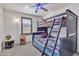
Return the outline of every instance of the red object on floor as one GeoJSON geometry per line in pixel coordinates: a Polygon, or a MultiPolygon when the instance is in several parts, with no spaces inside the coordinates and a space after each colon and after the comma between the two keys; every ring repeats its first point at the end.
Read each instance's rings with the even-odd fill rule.
{"type": "Polygon", "coordinates": [[[20,44],[26,44],[26,36],[24,35],[20,35],[20,44]]]}

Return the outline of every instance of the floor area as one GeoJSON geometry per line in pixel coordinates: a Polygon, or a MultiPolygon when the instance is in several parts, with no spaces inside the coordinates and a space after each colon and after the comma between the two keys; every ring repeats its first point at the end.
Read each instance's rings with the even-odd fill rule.
{"type": "MultiPolygon", "coordinates": [[[[31,42],[27,42],[27,44],[25,45],[15,45],[13,48],[9,49],[3,50],[0,52],[0,56],[41,56],[41,53],[33,46],[31,42]]],[[[72,56],[79,56],[79,54],[76,53],[72,56]]]]}
{"type": "Polygon", "coordinates": [[[42,54],[34,47],[33,47],[31,42],[29,42],[25,45],[15,45],[13,48],[4,50],[0,52],[0,56],[40,56],[42,54]]]}

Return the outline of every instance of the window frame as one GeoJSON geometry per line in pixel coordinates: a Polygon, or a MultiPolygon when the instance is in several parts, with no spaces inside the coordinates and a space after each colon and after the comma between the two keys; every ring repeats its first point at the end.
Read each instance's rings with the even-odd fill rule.
{"type": "Polygon", "coordinates": [[[28,35],[32,34],[32,23],[32,18],[26,17],[21,17],[21,34],[28,35]],[[31,20],[31,31],[30,29],[31,32],[29,33],[23,33],[23,19],[24,19],[28,20],[26,19],[31,20]]]}

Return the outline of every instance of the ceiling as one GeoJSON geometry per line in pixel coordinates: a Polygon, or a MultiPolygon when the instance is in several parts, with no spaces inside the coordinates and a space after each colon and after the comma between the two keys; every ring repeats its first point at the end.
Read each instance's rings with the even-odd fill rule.
{"type": "Polygon", "coordinates": [[[71,4],[66,3],[49,3],[43,6],[47,9],[49,10],[46,12],[42,10],[38,11],[38,13],[35,13],[35,9],[36,8],[30,7],[34,5],[34,3],[3,3],[1,4],[0,4],[4,9],[11,10],[13,11],[25,13],[37,16],[43,16],[49,13],[53,12],[62,8],[71,4]],[[26,8],[25,9],[25,7],[26,7],[26,8]],[[28,7],[30,8],[27,8],[28,7]]]}

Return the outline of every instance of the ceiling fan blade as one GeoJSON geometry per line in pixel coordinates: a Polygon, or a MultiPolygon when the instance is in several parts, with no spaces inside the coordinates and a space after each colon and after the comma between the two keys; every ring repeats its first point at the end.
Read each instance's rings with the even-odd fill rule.
{"type": "Polygon", "coordinates": [[[33,8],[37,7],[35,6],[29,6],[27,7],[33,8]]]}
{"type": "Polygon", "coordinates": [[[33,7],[37,7],[35,6],[30,6],[33,7]]]}
{"type": "Polygon", "coordinates": [[[47,11],[49,10],[43,7],[41,7],[42,10],[47,11]]]}

